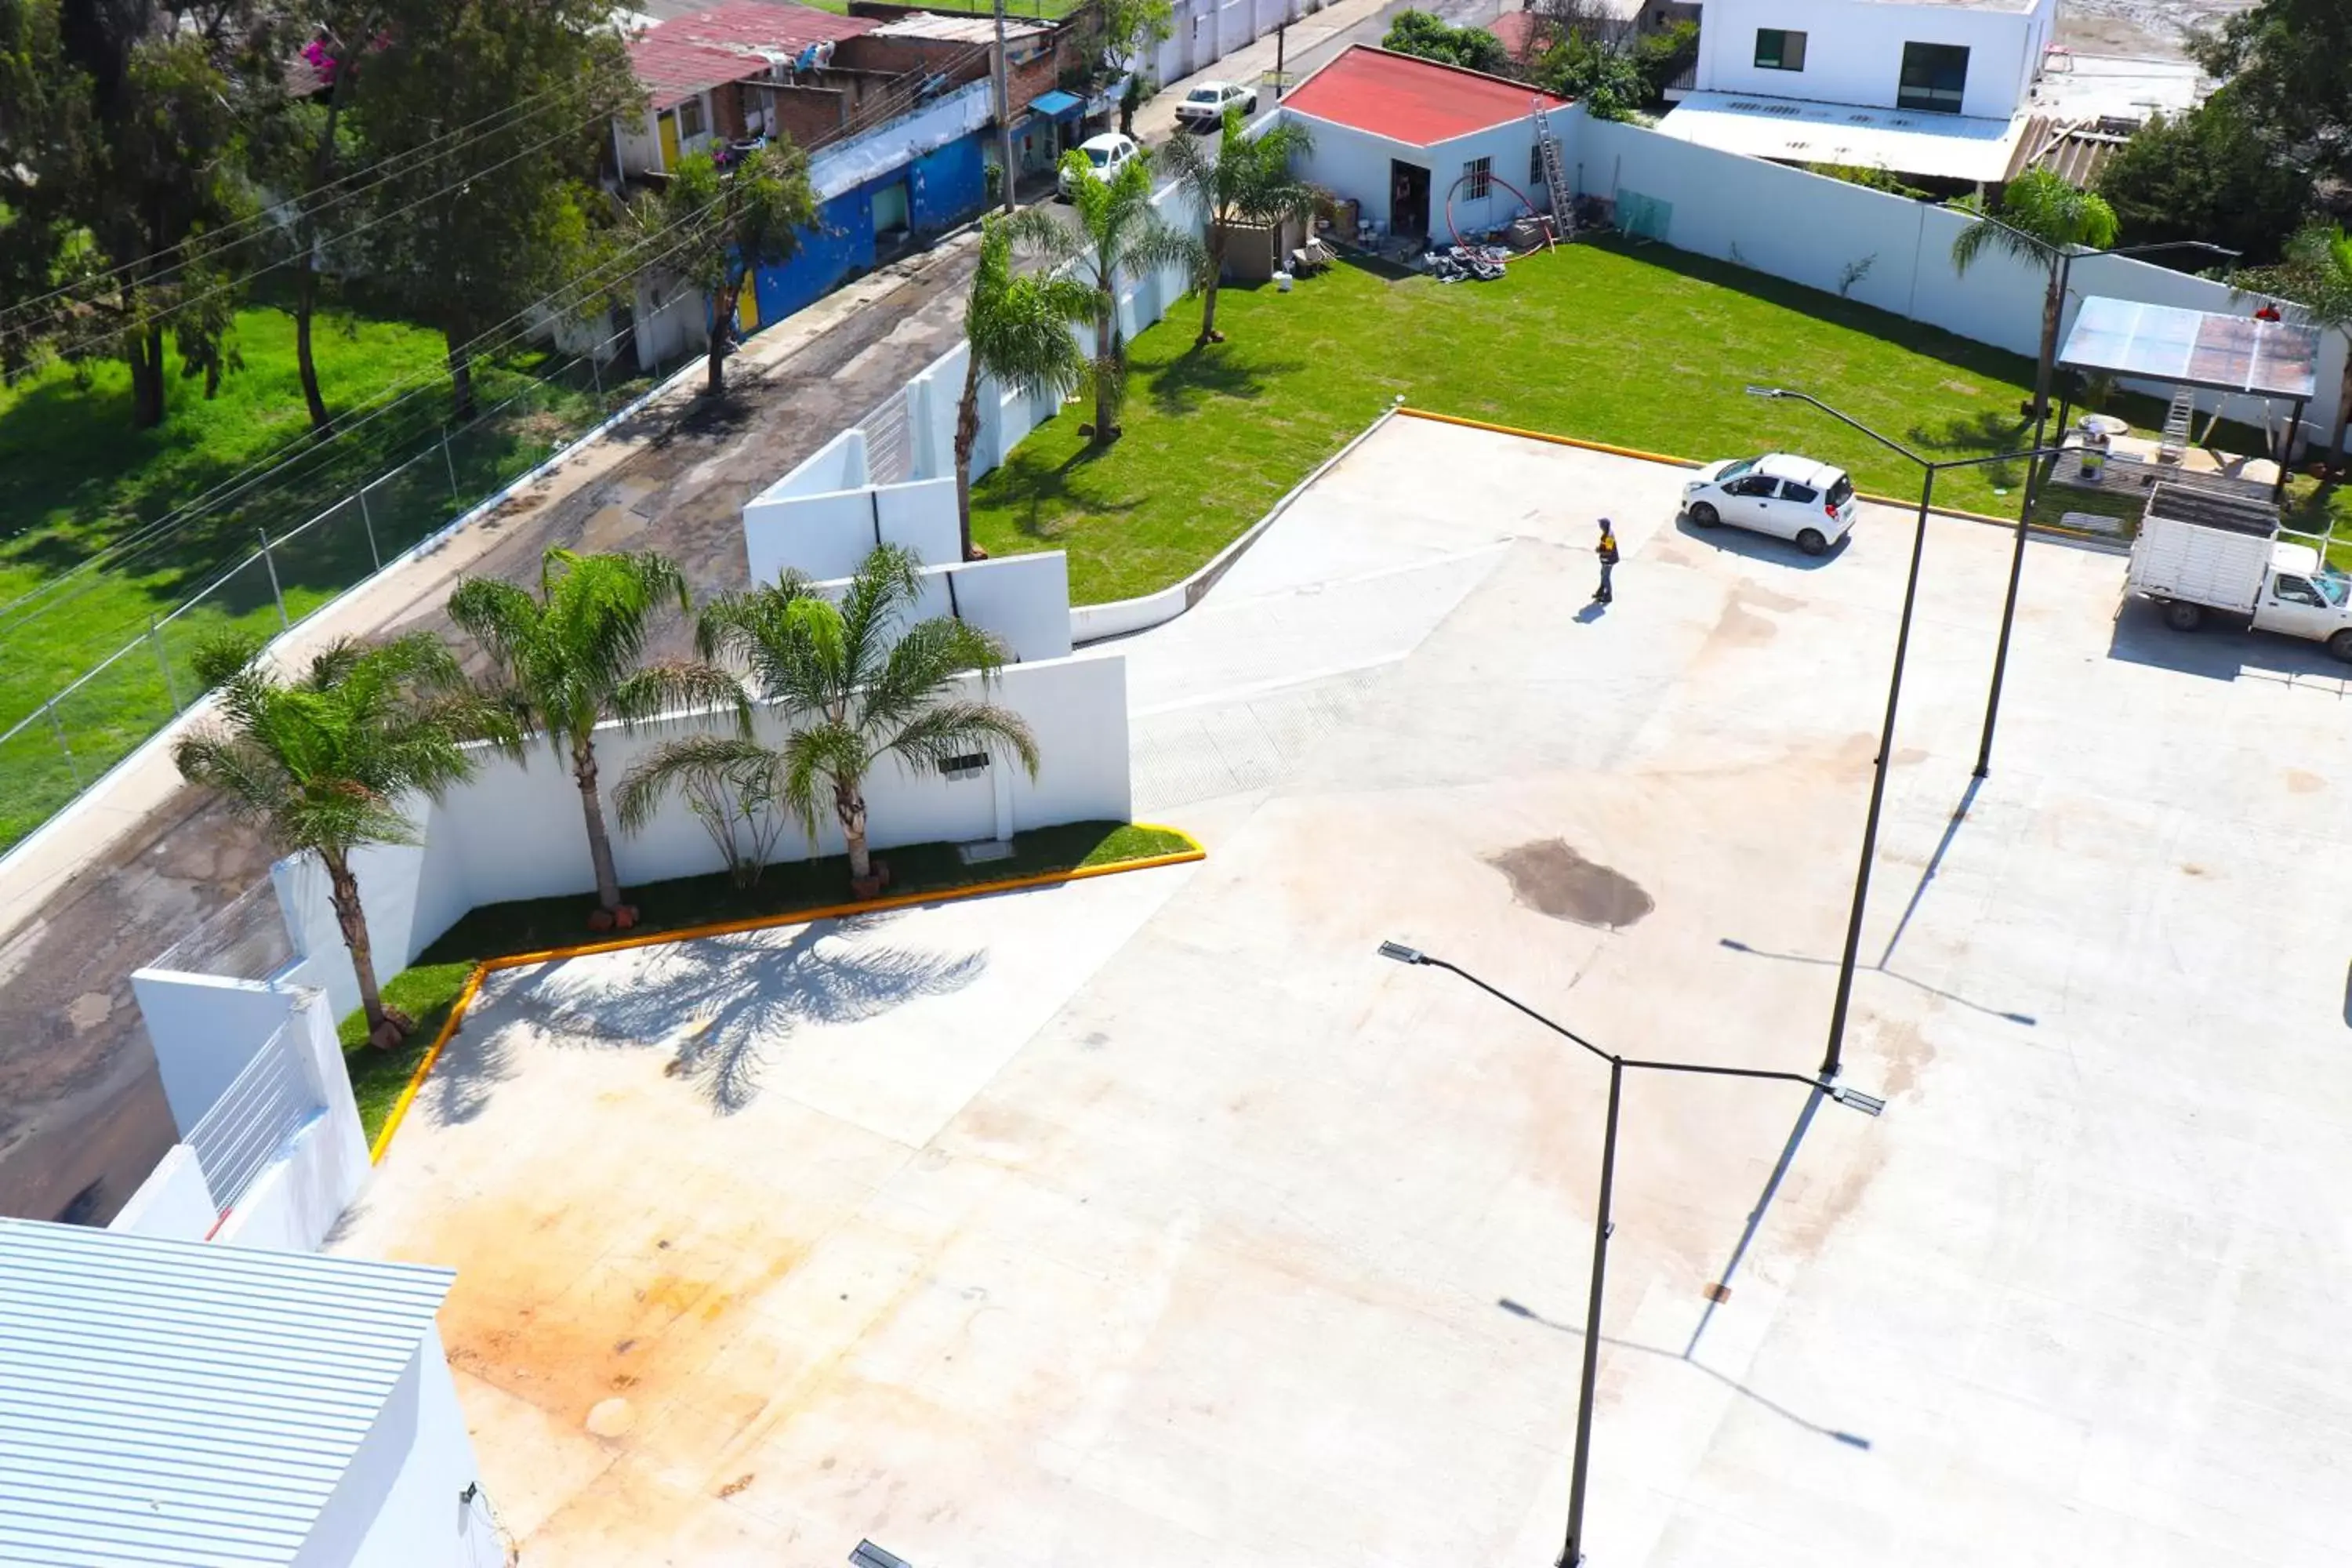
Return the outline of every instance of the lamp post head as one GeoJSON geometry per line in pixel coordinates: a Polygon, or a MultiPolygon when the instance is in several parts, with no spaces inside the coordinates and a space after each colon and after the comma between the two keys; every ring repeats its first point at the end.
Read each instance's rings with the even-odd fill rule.
{"type": "Polygon", "coordinates": [[[1825,1086],[1829,1097],[1839,1104],[1875,1118],[1883,1113],[1885,1104],[1885,1100],[1843,1086],[1825,1086]]]}
{"type": "Polygon", "coordinates": [[[1413,965],[1423,964],[1426,961],[1424,954],[1418,950],[1394,942],[1384,941],[1379,945],[1378,952],[1380,956],[1398,963],[1413,965]]]}
{"type": "Polygon", "coordinates": [[[1783,389],[1776,387],[1768,387],[1751,384],[1745,387],[1745,394],[1750,396],[1769,399],[1778,399],[1788,395],[1783,389]]]}

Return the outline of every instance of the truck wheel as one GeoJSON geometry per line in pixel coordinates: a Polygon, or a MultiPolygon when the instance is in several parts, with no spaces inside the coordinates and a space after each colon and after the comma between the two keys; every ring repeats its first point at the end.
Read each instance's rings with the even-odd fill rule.
{"type": "Polygon", "coordinates": [[[1823,534],[1815,529],[1808,528],[1801,531],[1796,538],[1796,542],[1801,551],[1808,556],[1819,556],[1824,552],[1827,547],[1827,542],[1823,534]]]}
{"type": "Polygon", "coordinates": [[[2340,630],[2330,637],[2326,644],[2327,651],[2338,660],[2352,664],[2352,629],[2340,630]]]}
{"type": "Polygon", "coordinates": [[[1719,521],[1719,514],[1715,507],[1706,502],[1696,502],[1689,507],[1687,514],[1691,521],[1696,526],[1706,528],[1716,527],[1719,521]]]}
{"type": "Polygon", "coordinates": [[[2195,604],[2180,601],[2172,601],[2165,604],[2163,609],[2165,622],[2172,629],[2181,632],[2195,631],[2202,622],[2202,609],[2195,604]]]}

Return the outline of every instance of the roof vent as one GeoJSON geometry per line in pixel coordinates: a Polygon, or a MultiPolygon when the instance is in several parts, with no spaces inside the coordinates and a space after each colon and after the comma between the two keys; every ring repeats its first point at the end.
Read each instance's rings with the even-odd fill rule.
{"type": "Polygon", "coordinates": [[[1778,104],[1767,108],[1763,112],[1782,117],[1793,117],[1801,112],[1800,106],[1792,104],[1778,104]]]}
{"type": "Polygon", "coordinates": [[[1762,106],[1757,102],[1742,100],[1729,102],[1727,108],[1735,111],[1748,112],[1761,111],[1762,106]]]}

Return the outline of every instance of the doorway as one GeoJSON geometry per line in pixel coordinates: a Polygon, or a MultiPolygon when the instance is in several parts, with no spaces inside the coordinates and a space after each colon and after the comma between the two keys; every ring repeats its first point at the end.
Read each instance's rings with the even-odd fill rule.
{"type": "Polygon", "coordinates": [[[1402,236],[1427,236],[1429,228],[1431,174],[1425,167],[1391,160],[1391,232],[1402,236]]]}

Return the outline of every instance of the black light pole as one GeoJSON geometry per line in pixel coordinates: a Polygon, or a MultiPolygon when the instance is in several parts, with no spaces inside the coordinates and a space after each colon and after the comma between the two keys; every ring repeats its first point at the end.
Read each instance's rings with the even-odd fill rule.
{"type": "MultiPolygon", "coordinates": [[[[2030,464],[2020,514],[2014,532],[2011,563],[1974,777],[1987,777],[2024,559],[2028,523],[2039,491],[2040,458],[2030,464]]],[[[2160,242],[2111,250],[2078,250],[2069,246],[2061,252],[2058,288],[2062,322],[2073,261],[2079,256],[2132,257],[2181,249],[2198,250],[2236,260],[2242,252],[2199,239],[2160,242]]],[[[2037,397],[2032,447],[2038,453],[2044,446],[2049,408],[2047,401],[2037,397]]],[[[2037,385],[2046,377],[2054,389],[2056,368],[2054,363],[2041,367],[2037,385]]],[[[2055,345],[2045,345],[2045,352],[2054,359],[2055,345]]],[[[2064,431],[2061,430],[2059,445],[2063,449],[2064,431]]]]}
{"type": "Polygon", "coordinates": [[[1798,1083],[1874,1118],[1882,1113],[1885,1101],[1856,1090],[1790,1072],[1620,1057],[1600,1047],[1456,965],[1395,942],[1381,942],[1379,955],[1402,963],[1444,969],[1610,1065],[1611,1078],[1595,1221],[1590,1293],[1584,1329],[1576,1430],[1573,1444],[1570,1506],[1564,1548],[1556,1568],[1577,1568],[1583,1561],[1583,1527],[1607,1250],[1613,1229],[1611,1212],[1622,1079],[1626,1068],[1798,1083]]]}
{"type": "Polygon", "coordinates": [[[1819,1072],[1823,1079],[1834,1079],[1842,1068],[1842,1051],[1886,782],[1890,771],[1893,744],[1928,515],[1937,475],[1943,469],[1981,466],[2041,457],[2041,449],[1958,459],[1930,460],[1809,394],[1787,389],[1749,385],[1747,394],[1762,398],[1801,401],[1831,416],[1922,468],[1923,482],[1881,733],[1823,1061],[1819,1072]]]}

